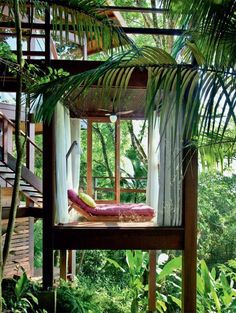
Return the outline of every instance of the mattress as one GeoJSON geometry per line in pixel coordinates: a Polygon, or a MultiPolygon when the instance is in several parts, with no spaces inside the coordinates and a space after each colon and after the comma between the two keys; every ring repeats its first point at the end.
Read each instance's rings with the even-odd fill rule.
{"type": "Polygon", "coordinates": [[[142,203],[136,204],[138,203],[112,204],[97,204],[95,208],[93,208],[89,206],[80,199],[76,192],[72,190],[68,190],[68,196],[69,200],[77,205],[82,209],[88,213],[94,216],[132,216],[136,215],[137,216],[145,216],[154,217],[155,213],[154,209],[146,204],[142,203]]]}

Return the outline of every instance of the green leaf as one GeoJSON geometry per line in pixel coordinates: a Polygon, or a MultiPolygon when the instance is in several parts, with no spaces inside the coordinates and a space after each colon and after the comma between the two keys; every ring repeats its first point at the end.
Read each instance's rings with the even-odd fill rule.
{"type": "Polygon", "coordinates": [[[159,274],[157,278],[158,282],[159,281],[163,279],[167,276],[171,274],[176,270],[181,268],[182,262],[182,258],[180,255],[179,257],[175,257],[175,258],[167,262],[159,274]]]}
{"type": "Polygon", "coordinates": [[[174,296],[170,296],[173,302],[177,304],[180,309],[181,309],[182,305],[182,301],[174,296]]]}
{"type": "Polygon", "coordinates": [[[123,272],[125,272],[125,269],[123,268],[114,260],[106,257],[105,260],[111,264],[116,268],[122,271],[123,272]]]}
{"type": "Polygon", "coordinates": [[[19,301],[20,298],[24,292],[27,284],[28,283],[28,279],[26,274],[24,271],[18,280],[17,280],[14,290],[17,300],[19,301]]]}

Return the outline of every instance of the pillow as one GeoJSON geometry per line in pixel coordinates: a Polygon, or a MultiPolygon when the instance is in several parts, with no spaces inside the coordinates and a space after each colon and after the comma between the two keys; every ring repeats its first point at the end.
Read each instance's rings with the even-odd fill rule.
{"type": "Polygon", "coordinates": [[[86,204],[90,207],[93,208],[97,207],[96,206],[96,203],[93,198],[88,195],[88,194],[81,192],[79,194],[79,198],[86,204]]]}
{"type": "Polygon", "coordinates": [[[92,209],[83,201],[82,201],[74,190],[70,189],[69,191],[68,189],[68,196],[71,201],[75,203],[81,208],[86,211],[90,209],[92,209]]]}

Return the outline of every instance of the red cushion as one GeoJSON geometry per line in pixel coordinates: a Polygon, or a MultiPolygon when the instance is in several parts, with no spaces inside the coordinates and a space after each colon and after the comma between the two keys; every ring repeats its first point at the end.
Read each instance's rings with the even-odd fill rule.
{"type": "Polygon", "coordinates": [[[86,203],[81,200],[83,199],[80,199],[78,195],[74,190],[70,189],[69,191],[68,189],[68,197],[71,201],[75,203],[82,208],[82,209],[86,211],[92,207],[89,207],[86,203]]]}
{"type": "Polygon", "coordinates": [[[94,208],[90,207],[81,200],[75,191],[71,190],[68,190],[68,196],[71,201],[75,203],[83,209],[88,213],[92,215],[99,216],[130,216],[134,215],[143,216],[147,216],[154,217],[155,213],[154,209],[151,207],[145,204],[135,204],[131,203],[127,204],[100,204],[95,207],[97,208],[94,208]]]}

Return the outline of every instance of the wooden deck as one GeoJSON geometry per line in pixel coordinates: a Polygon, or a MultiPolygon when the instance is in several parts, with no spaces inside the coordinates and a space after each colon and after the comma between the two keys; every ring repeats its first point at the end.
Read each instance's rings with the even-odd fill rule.
{"type": "Polygon", "coordinates": [[[135,227],[133,228],[140,227],[158,227],[158,225],[154,222],[130,222],[110,222],[112,221],[107,222],[103,221],[105,222],[99,221],[100,222],[88,221],[80,221],[78,222],[73,222],[61,225],[56,225],[56,227],[71,227],[75,228],[80,227],[103,228],[108,228],[113,227],[126,228],[135,227]]]}
{"type": "Polygon", "coordinates": [[[148,250],[169,249],[176,249],[183,250],[184,246],[184,229],[181,227],[159,227],[151,222],[134,223],[134,222],[125,223],[119,222],[79,222],[78,224],[72,223],[64,225],[57,225],[52,228],[53,245],[53,249],[65,250],[88,249],[144,249],[148,250]]]}

